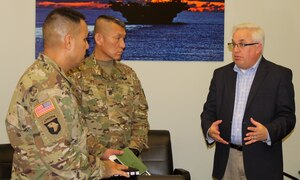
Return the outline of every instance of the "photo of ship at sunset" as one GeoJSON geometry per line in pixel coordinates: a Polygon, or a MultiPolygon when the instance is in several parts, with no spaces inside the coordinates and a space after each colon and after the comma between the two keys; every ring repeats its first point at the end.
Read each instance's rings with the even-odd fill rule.
{"type": "Polygon", "coordinates": [[[94,47],[92,35],[95,21],[98,16],[104,14],[113,16],[120,19],[126,23],[127,36],[126,39],[126,49],[121,59],[128,60],[165,61],[223,61],[224,47],[224,15],[225,5],[224,0],[188,1],[189,0],[156,0],[148,1],[138,0],[132,1],[92,0],[36,0],[36,54],[43,51],[42,32],[42,24],[46,16],[53,9],[61,6],[74,8],[86,15],[86,19],[90,34],[89,36],[90,48],[86,54],[91,54],[94,47]]]}
{"type": "Polygon", "coordinates": [[[110,7],[112,10],[121,12],[122,16],[126,18],[128,24],[169,24],[173,23],[173,19],[177,16],[177,14],[190,8],[186,2],[182,2],[179,0],[171,0],[173,1],[161,2],[147,2],[143,3],[137,2],[130,2],[126,3],[122,2],[108,2],[110,3],[110,7]]]}

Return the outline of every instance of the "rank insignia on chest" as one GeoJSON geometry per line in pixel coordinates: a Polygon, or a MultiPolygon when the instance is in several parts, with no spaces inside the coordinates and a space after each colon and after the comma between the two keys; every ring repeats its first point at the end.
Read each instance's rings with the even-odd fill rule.
{"type": "Polygon", "coordinates": [[[35,115],[38,117],[39,117],[49,112],[50,112],[55,109],[55,107],[52,102],[53,101],[49,100],[47,101],[46,101],[38,105],[34,108],[35,115]]]}

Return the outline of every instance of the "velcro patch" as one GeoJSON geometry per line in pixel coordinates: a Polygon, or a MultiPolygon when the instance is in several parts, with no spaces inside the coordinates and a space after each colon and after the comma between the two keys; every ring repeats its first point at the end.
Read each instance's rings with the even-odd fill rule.
{"type": "Polygon", "coordinates": [[[57,118],[55,118],[53,119],[45,124],[44,124],[47,128],[50,134],[58,134],[60,132],[61,128],[61,126],[57,118]]]}
{"type": "Polygon", "coordinates": [[[38,117],[42,117],[41,116],[50,112],[54,110],[55,108],[55,107],[50,99],[38,105],[34,108],[35,115],[38,117]]]}

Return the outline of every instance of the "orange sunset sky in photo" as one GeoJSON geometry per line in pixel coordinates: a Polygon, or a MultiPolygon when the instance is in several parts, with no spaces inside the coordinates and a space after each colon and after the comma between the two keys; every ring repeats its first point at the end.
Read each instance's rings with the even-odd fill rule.
{"type": "MultiPolygon", "coordinates": [[[[44,1],[40,1],[36,3],[37,7],[62,7],[60,6],[70,7],[77,8],[75,7],[96,9],[101,8],[109,8],[109,4],[107,3],[102,3],[93,1],[87,2],[78,2],[80,1],[74,2],[58,2],[44,1]]],[[[213,2],[186,0],[181,1],[183,2],[187,2],[189,6],[190,6],[189,11],[198,12],[202,12],[206,11],[211,12],[223,12],[224,10],[224,2],[213,2]]],[[[169,0],[152,0],[152,2],[166,2],[169,0]]]]}

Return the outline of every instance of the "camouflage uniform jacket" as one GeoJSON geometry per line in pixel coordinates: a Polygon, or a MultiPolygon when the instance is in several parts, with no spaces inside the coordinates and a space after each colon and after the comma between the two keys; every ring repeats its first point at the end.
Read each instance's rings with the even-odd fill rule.
{"type": "Polygon", "coordinates": [[[109,76],[97,63],[93,55],[91,55],[71,74],[73,80],[77,81],[82,91],[82,105],[84,117],[91,132],[93,132],[99,143],[98,145],[90,146],[91,152],[101,157],[106,148],[120,149],[126,147],[133,148],[140,151],[144,148],[148,148],[147,143],[147,136],[149,127],[148,118],[148,105],[142,88],[139,80],[135,72],[131,68],[124,64],[119,62],[115,62],[109,76]]]}
{"type": "Polygon", "coordinates": [[[38,59],[28,68],[19,81],[13,95],[6,119],[6,125],[8,134],[11,144],[15,150],[13,161],[12,179],[88,179],[92,177],[99,179],[104,171],[105,166],[97,157],[89,156],[87,150],[87,129],[80,115],[77,99],[74,95],[74,88],[72,91],[72,85],[62,70],[58,67],[56,63],[44,55],[41,54],[38,59]]]}

